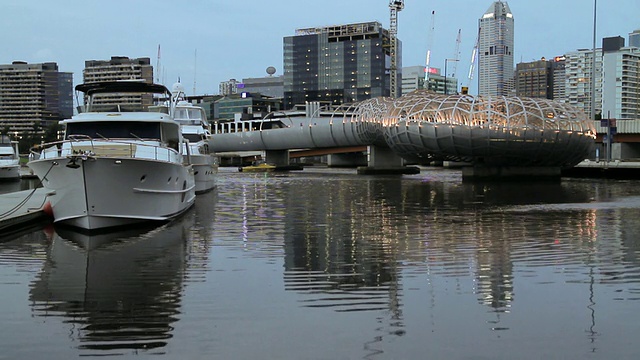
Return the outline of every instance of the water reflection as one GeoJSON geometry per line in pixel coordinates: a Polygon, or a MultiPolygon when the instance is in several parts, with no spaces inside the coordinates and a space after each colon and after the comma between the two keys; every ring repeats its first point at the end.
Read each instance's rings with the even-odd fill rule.
{"type": "Polygon", "coordinates": [[[194,218],[193,214],[187,214],[184,218],[152,230],[133,230],[97,235],[88,235],[70,231],[56,230],[52,233],[50,247],[42,270],[30,287],[29,297],[33,313],[41,318],[62,317],[69,328],[70,336],[79,342],[78,348],[84,351],[83,355],[101,355],[124,354],[141,350],[160,352],[172,336],[173,325],[179,313],[185,268],[186,243],[194,218]]]}
{"type": "MultiPolygon", "coordinates": [[[[379,334],[364,346],[373,353],[386,336],[404,336],[408,330],[404,301],[407,278],[425,278],[423,286],[434,288],[433,282],[452,281],[456,293],[473,295],[478,303],[487,307],[486,329],[493,331],[507,331],[513,326],[503,318],[511,313],[522,279],[531,269],[560,266],[578,274],[578,283],[587,284],[592,280],[583,266],[596,266],[606,260],[594,258],[593,254],[602,252],[604,247],[625,247],[617,250],[629,259],[638,243],[634,240],[623,246],[625,230],[612,234],[618,240],[612,242],[597,230],[629,215],[607,213],[622,209],[637,213],[640,201],[626,200],[594,203],[606,196],[615,196],[594,185],[568,181],[553,183],[463,183],[455,181],[430,181],[428,175],[421,181],[380,177],[373,178],[349,177],[339,181],[301,176],[244,179],[232,190],[240,192],[229,198],[240,199],[237,223],[244,249],[252,251],[251,256],[275,257],[280,243],[284,250],[284,289],[300,294],[299,303],[302,307],[330,309],[337,312],[372,312],[380,325],[376,330],[379,334]]],[[[595,314],[593,294],[586,291],[577,301],[592,320],[591,334],[595,333],[595,314]]],[[[424,302],[425,314],[437,314],[435,299],[424,302]]],[[[225,214],[233,212],[225,208],[227,200],[223,199],[220,204],[225,214]]],[[[638,230],[639,223],[620,224],[638,230]]],[[[436,290],[431,294],[435,298],[444,296],[436,290]]],[[[632,267],[638,267],[638,261],[634,258],[632,267]]],[[[628,275],[628,269],[619,270],[628,275]]]]}

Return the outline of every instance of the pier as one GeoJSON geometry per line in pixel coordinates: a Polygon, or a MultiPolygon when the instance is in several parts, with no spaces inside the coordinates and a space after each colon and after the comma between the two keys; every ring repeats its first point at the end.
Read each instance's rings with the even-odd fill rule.
{"type": "Polygon", "coordinates": [[[38,188],[36,189],[26,190],[9,193],[0,194],[0,235],[4,237],[13,233],[29,227],[39,225],[50,220],[49,216],[44,209],[45,207],[48,190],[44,188],[38,188]]]}

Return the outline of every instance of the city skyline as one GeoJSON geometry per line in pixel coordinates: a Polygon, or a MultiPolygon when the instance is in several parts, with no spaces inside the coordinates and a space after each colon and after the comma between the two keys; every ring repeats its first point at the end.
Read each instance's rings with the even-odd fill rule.
{"type": "MultiPolygon", "coordinates": [[[[189,94],[217,94],[219,83],[230,79],[267,76],[265,69],[271,65],[277,69],[276,75],[283,75],[283,38],[295,34],[295,29],[365,21],[378,21],[387,29],[389,25],[388,0],[352,0],[347,3],[334,0],[309,3],[280,1],[269,3],[253,0],[241,2],[192,2],[178,7],[172,2],[137,1],[133,3],[118,0],[106,3],[87,3],[75,0],[54,3],[5,0],[5,18],[0,27],[8,36],[3,40],[5,50],[0,55],[0,64],[8,64],[17,60],[32,63],[57,62],[61,71],[74,73],[74,84],[81,83],[85,60],[109,60],[111,56],[148,57],[156,67],[158,48],[160,44],[160,73],[154,76],[168,87],[180,78],[189,94]],[[131,14],[140,14],[131,22],[131,14]]],[[[453,57],[457,32],[461,30],[458,72],[460,81],[465,78],[469,68],[471,53],[477,34],[478,19],[493,2],[472,0],[426,2],[405,0],[405,8],[398,16],[398,37],[403,43],[403,66],[424,65],[432,12],[435,11],[430,66],[443,68],[445,59],[453,57]]],[[[562,2],[513,0],[507,2],[514,15],[515,23],[514,62],[518,63],[547,58],[584,48],[591,48],[593,32],[593,1],[567,0],[562,2]]],[[[628,40],[628,33],[640,28],[640,22],[634,14],[640,13],[640,3],[634,0],[619,0],[614,3],[598,2],[597,47],[603,37],[621,36],[628,40]]],[[[470,87],[470,93],[477,94],[477,73],[470,87]]]]}

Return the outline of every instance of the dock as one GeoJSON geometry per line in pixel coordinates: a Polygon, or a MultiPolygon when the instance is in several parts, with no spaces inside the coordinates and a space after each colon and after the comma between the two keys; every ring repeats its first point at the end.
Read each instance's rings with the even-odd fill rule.
{"type": "Polygon", "coordinates": [[[623,161],[619,160],[605,161],[585,160],[572,168],[563,170],[561,175],[572,177],[595,178],[628,179],[636,179],[640,178],[640,161],[623,161]]]}
{"type": "Polygon", "coordinates": [[[50,221],[49,215],[46,214],[44,210],[47,194],[49,190],[41,188],[26,190],[9,193],[0,194],[0,237],[4,237],[11,234],[32,226],[39,225],[50,221]]]}

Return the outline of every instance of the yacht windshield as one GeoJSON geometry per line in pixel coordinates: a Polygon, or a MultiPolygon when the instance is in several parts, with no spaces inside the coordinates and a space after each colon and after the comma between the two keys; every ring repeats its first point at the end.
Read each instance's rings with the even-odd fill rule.
{"type": "Polygon", "coordinates": [[[155,122],[149,122],[120,121],[116,122],[87,122],[67,123],[66,138],[75,135],[85,135],[94,138],[102,138],[123,139],[127,138],[142,139],[160,139],[161,135],[160,124],[155,122]]]}

